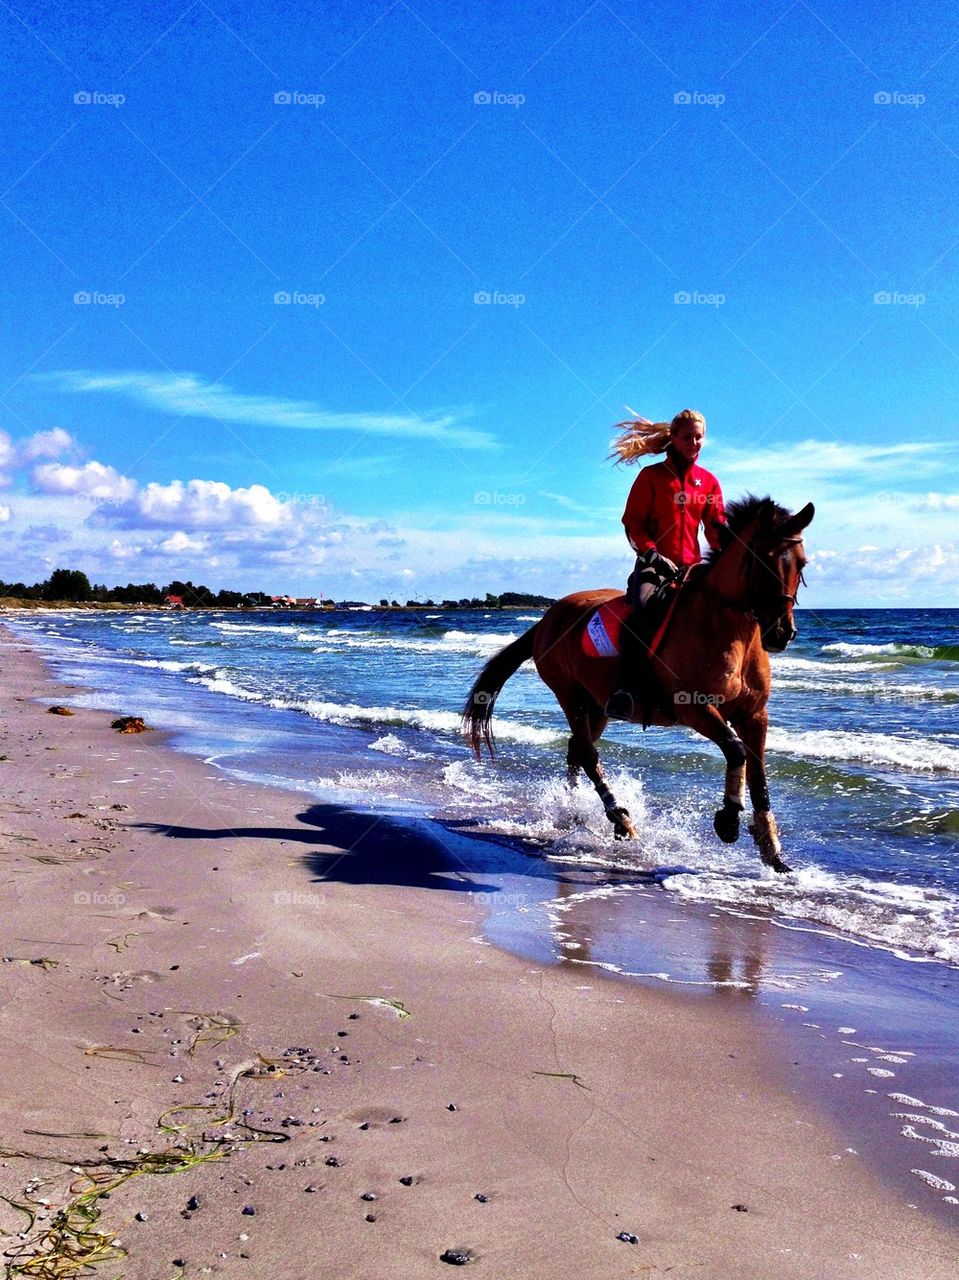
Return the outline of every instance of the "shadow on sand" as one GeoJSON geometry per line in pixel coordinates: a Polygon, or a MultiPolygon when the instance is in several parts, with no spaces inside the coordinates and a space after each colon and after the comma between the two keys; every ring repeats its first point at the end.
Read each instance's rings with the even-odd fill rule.
{"type": "Polygon", "coordinates": [[[242,826],[215,828],[169,824],[134,824],[170,838],[196,840],[266,840],[304,845],[303,862],[316,880],[358,885],[380,884],[471,893],[498,893],[503,885],[482,877],[511,875],[550,883],[545,893],[552,893],[558,884],[595,883],[595,875],[584,876],[575,868],[564,868],[544,860],[540,850],[476,833],[465,823],[419,820],[365,812],[330,803],[313,805],[296,815],[301,826],[242,826]]]}

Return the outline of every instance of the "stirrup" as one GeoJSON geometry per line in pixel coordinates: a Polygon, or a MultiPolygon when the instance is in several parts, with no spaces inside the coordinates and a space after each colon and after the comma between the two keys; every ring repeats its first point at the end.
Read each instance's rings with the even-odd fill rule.
{"type": "Polygon", "coordinates": [[[609,718],[631,721],[635,713],[635,702],[634,695],[627,689],[617,689],[610,697],[605,708],[605,713],[609,718]]]}

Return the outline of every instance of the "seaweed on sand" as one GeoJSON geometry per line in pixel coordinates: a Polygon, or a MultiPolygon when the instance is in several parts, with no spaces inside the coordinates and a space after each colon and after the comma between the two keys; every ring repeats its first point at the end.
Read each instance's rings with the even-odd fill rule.
{"type": "Polygon", "coordinates": [[[18,1233],[18,1241],[5,1251],[7,1278],[32,1277],[36,1280],[74,1280],[91,1275],[96,1267],[121,1260],[128,1255],[116,1232],[100,1227],[101,1200],[133,1179],[145,1176],[165,1176],[180,1173],[228,1156],[251,1141],[288,1141],[291,1135],[254,1128],[236,1109],[236,1094],[241,1080],[252,1078],[274,1079],[284,1074],[270,1059],[261,1056],[240,1064],[232,1071],[224,1105],[200,1104],[173,1107],[158,1118],[155,1129],[168,1141],[162,1149],[117,1157],[61,1158],[35,1152],[0,1149],[2,1159],[23,1158],[64,1165],[80,1175],[69,1185],[70,1200],[47,1221],[40,1218],[48,1206],[26,1193],[22,1202],[0,1196],[6,1203],[26,1217],[26,1227],[18,1233]],[[251,1137],[240,1137],[224,1131],[226,1126],[245,1130],[251,1137]],[[211,1136],[210,1129],[220,1130],[211,1136]]]}

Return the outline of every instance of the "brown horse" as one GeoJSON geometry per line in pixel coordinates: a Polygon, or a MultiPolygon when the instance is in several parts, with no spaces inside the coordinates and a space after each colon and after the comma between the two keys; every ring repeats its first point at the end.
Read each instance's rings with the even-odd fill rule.
{"type": "MultiPolygon", "coordinates": [[[[715,814],[714,829],[724,843],[736,842],[748,784],[754,819],[749,828],[764,863],[778,872],[787,872],[769,796],[764,760],[770,675],[768,652],[782,652],[797,634],[792,611],[806,561],[801,534],[815,514],[811,503],[794,515],[767,498],[749,497],[730,506],[720,546],[692,571],[681,588],[666,635],[650,662],[662,694],[651,723],[689,726],[721,747],[726,763],[723,805],[715,814]]],[[[603,708],[617,683],[619,658],[591,657],[584,648],[583,634],[596,608],[623,595],[619,591],[604,589],[575,593],[555,602],[535,625],[493,657],[477,677],[464,709],[464,732],[478,760],[483,742],[493,756],[492,717],[497,694],[525,660],[533,658],[539,675],[555,695],[571,727],[567,756],[569,784],[575,785],[580,767],[596,788],[617,838],[635,838],[633,820],[607,787],[595,745],[609,720],[603,708]]]]}

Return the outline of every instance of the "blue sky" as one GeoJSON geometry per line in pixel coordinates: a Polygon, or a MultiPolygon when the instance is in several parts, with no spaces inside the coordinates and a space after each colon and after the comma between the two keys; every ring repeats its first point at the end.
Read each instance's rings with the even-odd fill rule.
{"type": "Polygon", "coordinates": [[[457,6],[402,0],[320,6],[181,2],[163,5],[13,5],[0,9],[2,74],[11,127],[0,161],[7,300],[0,364],[0,578],[33,580],[68,565],[108,583],[189,577],[213,585],[377,600],[523,589],[551,594],[624,580],[630,561],[619,518],[634,473],[603,461],[625,404],[655,419],[696,406],[710,423],[703,463],[719,476],[728,499],[759,490],[794,508],[813,498],[809,605],[959,604],[957,227],[959,21],[950,5],[919,3],[906,14],[877,5],[560,3],[457,6]]]}

